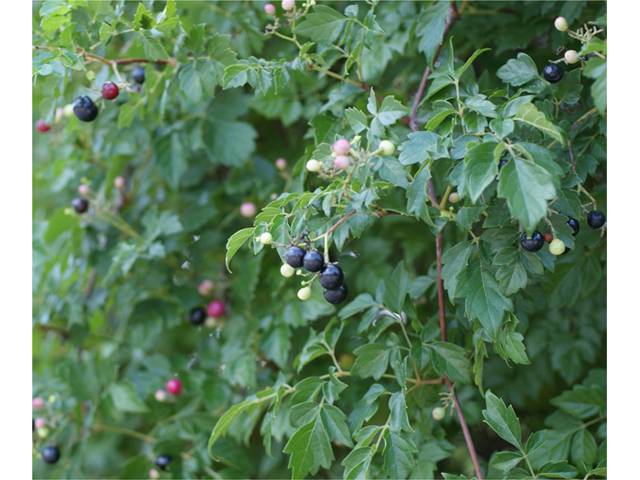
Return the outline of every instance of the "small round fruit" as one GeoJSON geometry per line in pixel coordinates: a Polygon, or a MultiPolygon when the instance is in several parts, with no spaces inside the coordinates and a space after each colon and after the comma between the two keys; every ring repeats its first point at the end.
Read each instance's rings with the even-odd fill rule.
{"type": "Polygon", "coordinates": [[[605,224],[606,220],[605,215],[601,212],[595,210],[588,213],[587,218],[588,225],[594,230],[600,228],[605,224]]]}
{"type": "Polygon", "coordinates": [[[143,84],[145,80],[145,71],[144,67],[140,66],[136,66],[133,70],[131,75],[135,82],[139,84],[143,84]]]}
{"type": "Polygon", "coordinates": [[[32,399],[32,405],[33,409],[40,409],[44,407],[45,405],[45,400],[41,397],[36,397],[32,399]]]}
{"type": "Polygon", "coordinates": [[[351,370],[351,368],[355,362],[355,356],[351,354],[347,353],[342,353],[338,358],[341,368],[347,371],[351,370]]]}
{"type": "Polygon", "coordinates": [[[85,184],[81,184],[80,186],[79,184],[78,191],[79,193],[84,196],[88,196],[90,192],[90,188],[89,186],[85,184]]]}
{"type": "Polygon", "coordinates": [[[566,31],[568,28],[568,24],[567,20],[563,17],[559,16],[561,17],[557,17],[554,23],[556,29],[562,32],[566,31]]]}
{"type": "Polygon", "coordinates": [[[164,454],[159,456],[158,456],[156,460],[156,464],[160,469],[165,470],[168,465],[172,459],[172,457],[168,455],[164,454]]]}
{"type": "Polygon", "coordinates": [[[272,235],[268,232],[264,232],[264,233],[260,235],[259,240],[262,244],[266,245],[270,245],[272,243],[273,239],[272,235]]]}
{"type": "Polygon", "coordinates": [[[121,176],[117,176],[119,177],[115,177],[114,182],[114,187],[119,190],[123,190],[124,189],[126,184],[125,179],[121,176]]]}
{"type": "Polygon", "coordinates": [[[565,53],[564,57],[565,61],[569,64],[574,64],[580,61],[580,57],[578,53],[574,50],[567,50],[565,53]]]}
{"type": "Polygon", "coordinates": [[[159,479],[161,478],[160,475],[157,470],[153,469],[150,469],[149,474],[148,474],[150,479],[153,480],[159,479]]]}
{"type": "Polygon", "coordinates": [[[556,83],[562,79],[564,74],[562,67],[556,64],[550,64],[545,66],[543,70],[543,76],[548,82],[553,84],[556,83]]]}
{"type": "Polygon", "coordinates": [[[278,158],[275,163],[275,165],[277,169],[282,171],[286,169],[287,165],[287,163],[286,159],[282,158],[278,158]]]}
{"type": "Polygon", "coordinates": [[[544,238],[539,231],[534,231],[531,237],[527,239],[526,233],[521,234],[521,244],[524,250],[531,252],[536,252],[540,250],[543,246],[544,242],[544,238]]]}
{"type": "Polygon", "coordinates": [[[218,318],[223,316],[225,312],[225,303],[220,300],[214,300],[209,304],[207,308],[207,312],[210,316],[214,318],[218,318]]]}
{"type": "Polygon", "coordinates": [[[502,159],[501,159],[498,165],[498,170],[500,170],[508,163],[508,159],[506,158],[502,159]]]}
{"type": "Polygon", "coordinates": [[[350,152],[351,146],[349,141],[345,139],[340,139],[335,142],[334,143],[332,147],[334,152],[338,155],[346,155],[350,152]]]}
{"type": "Polygon", "coordinates": [[[240,209],[240,214],[244,217],[249,218],[253,218],[256,214],[257,210],[255,204],[251,202],[245,202],[241,204],[240,209]]]}
{"type": "Polygon", "coordinates": [[[68,119],[69,119],[74,115],[73,104],[68,104],[63,107],[63,116],[68,119]]]}
{"type": "Polygon", "coordinates": [[[454,192],[449,195],[449,201],[454,204],[458,203],[460,200],[459,194],[456,192],[454,192]]]}
{"type": "Polygon", "coordinates": [[[384,140],[380,143],[379,147],[379,151],[380,149],[384,155],[389,156],[394,154],[396,146],[390,141],[388,140],[384,140]]]}
{"type": "Polygon", "coordinates": [[[108,100],[112,100],[118,97],[119,93],[119,87],[114,83],[109,81],[104,83],[101,89],[101,93],[104,99],[108,100]]]}
{"type": "Polygon", "coordinates": [[[432,417],[437,421],[444,419],[446,413],[444,408],[440,407],[437,407],[433,409],[432,413],[432,417]]]}
{"type": "Polygon", "coordinates": [[[580,228],[580,224],[579,223],[576,219],[569,217],[567,223],[566,221],[566,225],[567,225],[573,229],[573,236],[576,236],[579,232],[580,228]]]}
{"type": "Polygon", "coordinates": [[[303,265],[306,270],[310,272],[318,272],[323,269],[324,263],[324,258],[322,254],[316,250],[312,250],[304,254],[303,265]]]}
{"type": "Polygon", "coordinates": [[[295,269],[291,266],[286,263],[281,266],[280,271],[281,275],[288,278],[289,277],[293,276],[295,272],[295,269]]]}
{"type": "Polygon", "coordinates": [[[45,427],[47,426],[40,428],[36,429],[37,435],[41,438],[45,438],[50,435],[48,434],[50,433],[49,428],[45,427]]]}
{"type": "Polygon", "coordinates": [[[311,296],[312,292],[311,288],[307,287],[302,287],[297,293],[298,298],[302,301],[304,301],[308,300],[311,296]]]}
{"type": "Polygon", "coordinates": [[[276,7],[272,4],[266,4],[264,8],[265,13],[266,13],[269,15],[275,15],[276,11],[276,7]]]}
{"type": "Polygon", "coordinates": [[[168,380],[165,387],[167,392],[175,396],[179,395],[182,390],[182,384],[179,379],[173,378],[168,380]]]}
{"type": "Polygon", "coordinates": [[[85,199],[79,198],[75,198],[71,203],[72,206],[77,213],[85,213],[88,209],[88,203],[85,199]]]}
{"type": "Polygon", "coordinates": [[[319,161],[314,159],[310,159],[306,164],[306,169],[311,172],[316,172],[320,171],[321,167],[321,165],[319,161]]]}
{"type": "Polygon", "coordinates": [[[207,314],[207,313],[204,308],[199,307],[193,308],[190,313],[190,320],[192,324],[198,325],[202,324],[206,320],[207,314]]]}
{"type": "Polygon", "coordinates": [[[551,243],[553,240],[553,235],[551,231],[546,231],[543,236],[546,243],[551,243]]]}
{"type": "Polygon", "coordinates": [[[42,451],[42,457],[45,462],[49,464],[55,464],[59,460],[60,456],[60,451],[57,446],[52,446],[50,445],[45,447],[42,451]]]}
{"type": "Polygon", "coordinates": [[[167,397],[167,393],[165,390],[161,389],[158,389],[154,394],[155,399],[159,402],[163,402],[165,401],[167,397]]]}
{"type": "Polygon", "coordinates": [[[40,418],[35,419],[34,426],[36,429],[40,429],[45,427],[47,426],[47,422],[44,418],[38,417],[40,418]]]}
{"type": "Polygon", "coordinates": [[[345,301],[348,295],[348,288],[346,284],[342,284],[338,289],[334,290],[329,290],[325,289],[323,293],[324,293],[324,297],[327,302],[337,305],[345,301]]]}
{"type": "Polygon", "coordinates": [[[98,109],[94,102],[87,96],[83,95],[76,98],[73,103],[73,111],[78,119],[84,122],[90,122],[95,120],[98,114],[98,109]]]}
{"type": "Polygon", "coordinates": [[[344,155],[338,155],[334,160],[334,164],[336,168],[343,169],[348,167],[350,163],[350,161],[348,157],[344,155]]]}
{"type": "Polygon", "coordinates": [[[287,264],[294,268],[299,268],[303,266],[303,260],[305,255],[305,251],[300,247],[296,245],[289,247],[285,253],[284,259],[287,264]]]}
{"type": "Polygon", "coordinates": [[[562,255],[565,251],[566,247],[563,241],[559,239],[556,238],[550,243],[549,248],[550,253],[557,256],[562,255]]]}
{"type": "Polygon", "coordinates": [[[201,295],[205,296],[209,295],[212,291],[214,287],[214,283],[213,281],[209,279],[204,279],[198,286],[198,291],[201,295]]]}
{"type": "Polygon", "coordinates": [[[338,265],[330,264],[326,264],[322,270],[319,276],[319,281],[322,286],[323,287],[328,290],[335,290],[339,288],[343,283],[344,279],[344,274],[342,270],[338,265]]]}
{"type": "Polygon", "coordinates": [[[35,126],[38,132],[43,133],[44,133],[48,132],[51,128],[51,126],[46,124],[44,120],[40,119],[36,121],[35,126]]]}
{"type": "Polygon", "coordinates": [[[282,7],[285,11],[289,11],[293,9],[295,6],[295,0],[282,0],[282,7]]]}

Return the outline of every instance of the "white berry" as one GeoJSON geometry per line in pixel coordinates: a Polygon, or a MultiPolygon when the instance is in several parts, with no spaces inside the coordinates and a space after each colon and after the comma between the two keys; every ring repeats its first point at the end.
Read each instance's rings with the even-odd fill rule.
{"type": "Polygon", "coordinates": [[[563,17],[557,17],[554,23],[556,29],[562,32],[566,31],[568,29],[568,25],[567,20],[563,17]]]}
{"type": "Polygon", "coordinates": [[[290,277],[294,275],[295,271],[295,269],[286,263],[282,265],[280,269],[280,273],[285,277],[290,277]]]}
{"type": "Polygon", "coordinates": [[[282,0],[282,7],[285,11],[289,11],[293,9],[295,5],[295,0],[282,0]]]}
{"type": "Polygon", "coordinates": [[[266,4],[264,8],[265,13],[266,13],[269,15],[273,15],[276,13],[276,9],[274,5],[272,4],[266,4]]]}
{"type": "Polygon", "coordinates": [[[259,238],[259,240],[262,244],[267,245],[271,244],[273,240],[273,239],[272,235],[268,232],[264,232],[259,238]]]}
{"type": "Polygon", "coordinates": [[[556,255],[556,256],[561,255],[565,252],[566,248],[566,247],[563,241],[559,239],[554,239],[549,245],[549,250],[551,254],[556,255]]]}
{"type": "Polygon", "coordinates": [[[308,287],[302,287],[297,293],[298,298],[303,301],[304,301],[308,300],[311,296],[312,290],[308,287]]]}
{"type": "Polygon", "coordinates": [[[380,144],[379,146],[379,150],[381,150],[383,154],[388,156],[392,155],[395,151],[395,146],[391,141],[387,140],[383,140],[380,144]]]}
{"type": "Polygon", "coordinates": [[[308,171],[312,172],[316,172],[320,171],[321,167],[321,166],[320,162],[314,159],[310,159],[306,164],[306,167],[308,171]]]}
{"type": "Polygon", "coordinates": [[[454,192],[449,195],[449,201],[454,204],[459,202],[460,198],[459,199],[459,194],[456,192],[454,192]]]}
{"type": "Polygon", "coordinates": [[[568,50],[567,52],[566,50],[564,57],[565,61],[569,64],[573,64],[577,63],[580,59],[578,52],[574,50],[568,50]]]}
{"type": "Polygon", "coordinates": [[[443,407],[437,407],[433,409],[432,413],[432,417],[436,420],[438,421],[444,419],[446,413],[443,407]]]}

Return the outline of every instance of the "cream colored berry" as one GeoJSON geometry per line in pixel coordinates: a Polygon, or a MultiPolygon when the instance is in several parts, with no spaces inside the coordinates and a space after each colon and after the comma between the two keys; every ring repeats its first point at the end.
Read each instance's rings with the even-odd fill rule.
{"type": "Polygon", "coordinates": [[[261,234],[259,238],[259,240],[262,244],[267,245],[271,244],[273,240],[273,239],[272,235],[268,232],[264,232],[266,233],[261,234]]]}
{"type": "Polygon", "coordinates": [[[383,154],[388,156],[392,155],[395,151],[395,146],[391,141],[387,140],[383,140],[380,144],[379,146],[379,150],[381,150],[383,154]]]}
{"type": "Polygon", "coordinates": [[[306,167],[308,171],[312,172],[316,172],[320,171],[321,167],[321,166],[320,162],[314,159],[310,159],[306,164],[306,167]]]}
{"type": "Polygon", "coordinates": [[[311,296],[312,290],[308,287],[302,287],[297,293],[298,298],[303,301],[304,301],[308,300],[311,296]]]}
{"type": "Polygon", "coordinates": [[[460,200],[459,194],[456,192],[454,192],[449,195],[449,201],[454,204],[459,202],[460,200]]]}
{"type": "Polygon", "coordinates": [[[282,265],[280,269],[280,273],[285,277],[290,277],[294,275],[295,271],[295,269],[286,263],[282,265]]]}
{"type": "Polygon", "coordinates": [[[565,61],[569,64],[574,64],[578,62],[579,62],[580,58],[578,52],[574,50],[568,50],[567,52],[566,50],[564,57],[565,61]]]}
{"type": "Polygon", "coordinates": [[[444,408],[440,407],[435,407],[432,412],[432,416],[435,420],[439,421],[443,419],[444,419],[445,415],[446,412],[445,412],[444,408]]]}
{"type": "Polygon", "coordinates": [[[561,255],[565,252],[566,248],[565,244],[562,240],[555,238],[549,245],[549,250],[551,254],[556,255],[556,256],[561,255]]]}
{"type": "Polygon", "coordinates": [[[563,17],[557,17],[554,23],[556,29],[562,32],[566,31],[568,29],[568,25],[567,20],[563,17]]]}

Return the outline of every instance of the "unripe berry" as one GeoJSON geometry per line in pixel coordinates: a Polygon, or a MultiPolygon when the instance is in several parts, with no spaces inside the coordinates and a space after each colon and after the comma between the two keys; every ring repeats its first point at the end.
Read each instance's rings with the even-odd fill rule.
{"type": "Polygon", "coordinates": [[[55,118],[54,123],[58,123],[59,122],[63,119],[64,115],[64,109],[60,107],[57,107],[55,111],[55,118]]]}
{"type": "Polygon", "coordinates": [[[42,438],[46,438],[49,434],[50,433],[49,428],[45,427],[35,429],[39,437],[42,438]]]}
{"type": "Polygon", "coordinates": [[[298,298],[303,301],[307,300],[311,297],[312,291],[309,287],[302,287],[297,293],[298,298]]]}
{"type": "Polygon", "coordinates": [[[563,17],[557,17],[554,23],[556,29],[562,32],[566,31],[568,29],[568,25],[567,20],[563,17]]]}
{"type": "Polygon", "coordinates": [[[289,11],[293,9],[295,6],[295,0],[282,0],[282,7],[285,11],[289,11]]]}
{"type": "Polygon", "coordinates": [[[259,238],[259,240],[262,244],[267,245],[271,244],[273,240],[273,239],[272,235],[268,232],[264,232],[259,238]]]}
{"type": "Polygon", "coordinates": [[[213,328],[217,326],[217,322],[215,318],[211,317],[207,317],[207,318],[204,323],[205,327],[209,328],[213,328]]]}
{"type": "Polygon", "coordinates": [[[48,132],[51,128],[51,126],[46,124],[44,120],[43,119],[39,119],[38,121],[37,119],[35,126],[38,132],[43,133],[44,133],[48,132]]]}
{"type": "Polygon", "coordinates": [[[44,407],[45,405],[45,400],[41,397],[36,397],[32,399],[32,407],[35,409],[40,409],[44,407]]]}
{"type": "Polygon", "coordinates": [[[391,141],[387,140],[383,140],[379,145],[379,149],[382,150],[383,155],[387,155],[388,156],[392,155],[395,151],[395,146],[391,141]]]}
{"type": "Polygon", "coordinates": [[[349,158],[347,156],[343,155],[338,155],[334,160],[334,164],[336,168],[340,168],[341,169],[346,168],[349,166],[350,162],[349,158]]]}
{"type": "Polygon", "coordinates": [[[240,212],[242,216],[247,218],[251,218],[255,216],[257,210],[255,204],[251,202],[244,202],[240,207],[240,212]]]}
{"type": "Polygon", "coordinates": [[[286,263],[282,265],[280,269],[280,273],[285,277],[290,277],[294,275],[295,271],[295,269],[286,263]]]}
{"type": "Polygon", "coordinates": [[[74,114],[73,108],[73,104],[68,104],[63,107],[63,116],[66,118],[71,118],[74,114]]]}
{"type": "Polygon", "coordinates": [[[459,194],[456,192],[454,192],[449,195],[449,201],[454,204],[459,202],[460,200],[459,194]]]}
{"type": "Polygon", "coordinates": [[[167,396],[167,392],[165,390],[161,389],[158,389],[154,394],[155,399],[159,402],[163,402],[165,401],[167,396]]]}
{"type": "Polygon", "coordinates": [[[272,201],[277,199],[278,197],[279,196],[275,193],[272,193],[270,196],[270,198],[272,201]]]}
{"type": "Polygon", "coordinates": [[[275,163],[277,169],[281,170],[281,171],[286,169],[287,165],[287,163],[286,159],[282,158],[278,158],[275,163]]]}
{"type": "Polygon", "coordinates": [[[101,89],[101,93],[104,99],[108,100],[112,100],[116,98],[119,94],[119,87],[114,83],[109,81],[104,83],[101,89]]]}
{"type": "Polygon", "coordinates": [[[340,139],[335,142],[334,143],[332,147],[334,152],[339,155],[346,155],[350,152],[351,146],[349,141],[345,139],[340,139]]]}
{"type": "Polygon", "coordinates": [[[567,50],[565,53],[564,57],[565,61],[569,64],[574,64],[580,61],[579,53],[574,50],[567,50]]]}
{"type": "Polygon", "coordinates": [[[81,184],[80,186],[79,184],[78,191],[79,193],[84,196],[88,196],[90,192],[90,188],[89,186],[85,184],[81,184]]]}
{"type": "Polygon", "coordinates": [[[160,478],[160,474],[154,469],[150,469],[149,473],[149,477],[150,479],[155,480],[160,478]]]}
{"type": "Polygon", "coordinates": [[[338,357],[339,363],[342,369],[348,371],[349,371],[355,362],[355,356],[351,354],[347,353],[343,353],[338,357]]]}
{"type": "Polygon", "coordinates": [[[47,425],[47,423],[45,419],[40,417],[40,418],[35,419],[35,428],[38,429],[45,428],[47,425]]]}
{"type": "Polygon", "coordinates": [[[439,421],[443,419],[445,416],[445,412],[444,408],[440,407],[435,407],[432,412],[432,416],[435,420],[439,421]]]}
{"type": "Polygon", "coordinates": [[[214,300],[209,304],[207,308],[207,312],[211,317],[216,318],[223,316],[225,309],[225,305],[223,301],[219,300],[214,300]]]}
{"type": "Polygon", "coordinates": [[[165,387],[168,393],[169,393],[173,395],[179,395],[182,389],[182,386],[181,381],[175,378],[171,378],[173,379],[168,380],[165,387]]]}
{"type": "Polygon", "coordinates": [[[209,279],[204,279],[198,286],[198,291],[201,295],[205,296],[210,294],[214,286],[214,285],[213,281],[209,279]]]}
{"type": "Polygon", "coordinates": [[[125,188],[125,185],[126,183],[124,178],[120,176],[114,178],[114,185],[116,189],[121,190],[125,188]]]}
{"type": "Polygon", "coordinates": [[[266,4],[264,8],[265,13],[266,13],[269,15],[275,15],[276,11],[276,7],[272,4],[266,4]]]}
{"type": "Polygon", "coordinates": [[[553,235],[551,232],[552,231],[548,231],[543,234],[544,240],[545,242],[550,243],[554,240],[553,235]]]}
{"type": "Polygon", "coordinates": [[[316,172],[320,171],[321,167],[321,166],[320,162],[314,159],[310,159],[306,164],[306,167],[308,171],[312,172],[316,172]]]}
{"type": "Polygon", "coordinates": [[[565,251],[566,247],[563,241],[559,239],[555,238],[549,245],[549,250],[551,254],[558,256],[558,255],[562,255],[565,251]]]}

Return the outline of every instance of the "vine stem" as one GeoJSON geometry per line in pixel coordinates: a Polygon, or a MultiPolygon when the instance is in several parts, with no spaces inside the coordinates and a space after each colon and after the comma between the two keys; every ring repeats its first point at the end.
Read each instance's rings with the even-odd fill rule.
{"type": "MultiPolygon", "coordinates": [[[[473,442],[456,392],[450,380],[445,375],[444,380],[450,392],[452,392],[455,406],[467,446],[474,468],[478,480],[483,480],[482,474],[473,442]]],[[[439,315],[441,331],[441,340],[446,342],[446,318],[445,313],[444,290],[442,279],[442,264],[443,238],[441,232],[436,237],[437,284],[439,315]]],[[[432,69],[427,66],[424,73],[409,116],[409,126],[414,133],[420,129],[417,121],[418,109],[424,95],[427,85],[427,81],[432,69]]],[[[447,12],[443,41],[454,22],[460,17],[454,1],[447,12]]],[[[433,204],[439,206],[432,178],[428,180],[428,195],[433,204]]],[[[438,58],[442,44],[440,44],[436,50],[434,58],[438,58]]]]}
{"type": "Polygon", "coordinates": [[[121,434],[126,435],[140,439],[148,443],[153,443],[156,439],[151,436],[143,434],[139,432],[131,430],[118,427],[111,426],[100,424],[98,424],[93,427],[93,431],[108,431],[121,434]]]}

